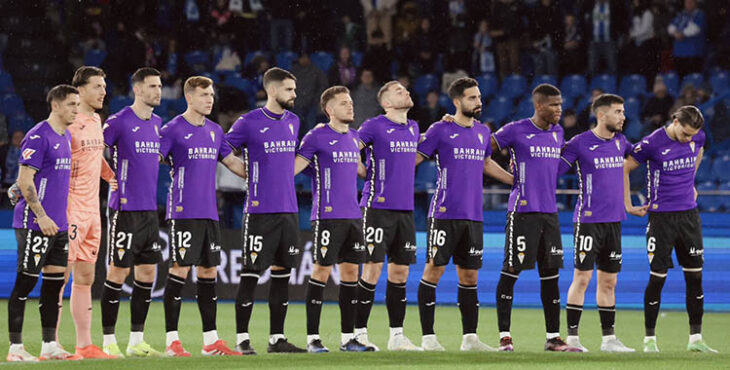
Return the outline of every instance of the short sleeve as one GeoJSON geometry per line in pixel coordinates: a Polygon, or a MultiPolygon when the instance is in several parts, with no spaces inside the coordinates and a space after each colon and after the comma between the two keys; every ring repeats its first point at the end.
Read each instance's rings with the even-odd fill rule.
{"type": "Polygon", "coordinates": [[[237,149],[241,148],[247,144],[248,139],[247,130],[247,126],[244,117],[240,117],[232,126],[229,131],[225,136],[225,140],[232,148],[237,149]]]}
{"type": "Polygon", "coordinates": [[[121,122],[116,114],[108,118],[103,126],[103,131],[104,141],[105,145],[110,147],[116,144],[119,137],[121,122]]]}
{"type": "Polygon", "coordinates": [[[312,161],[317,151],[317,139],[315,133],[316,128],[311,131],[305,135],[301,142],[300,146],[296,154],[310,162],[312,161]]]}
{"type": "Polygon", "coordinates": [[[34,132],[30,132],[24,139],[21,144],[20,153],[19,164],[31,167],[37,170],[41,170],[43,163],[46,152],[47,143],[45,138],[34,132]]]}
{"type": "MultiPolygon", "coordinates": [[[[220,140],[219,155],[219,160],[222,160],[232,153],[232,148],[227,144],[225,139],[220,140]]],[[[215,127],[214,132],[221,137],[223,137],[223,133],[222,128],[216,124],[215,127]]]]}
{"type": "Polygon", "coordinates": [[[569,172],[573,166],[578,157],[579,145],[579,136],[574,136],[563,148],[561,154],[561,161],[559,167],[559,174],[563,174],[569,172]]]}
{"type": "Polygon", "coordinates": [[[622,136],[622,144],[624,147],[623,157],[625,158],[629,155],[630,155],[632,151],[633,145],[625,136],[622,136]]]}
{"type": "Polygon", "coordinates": [[[644,163],[649,159],[651,155],[652,147],[650,142],[646,137],[639,142],[633,146],[630,156],[634,158],[639,164],[644,163]]]}
{"type": "Polygon", "coordinates": [[[701,149],[704,145],[706,140],[706,135],[704,131],[704,129],[700,129],[696,135],[691,139],[696,142],[696,147],[701,149]]]}
{"type": "Polygon", "coordinates": [[[430,126],[429,128],[423,136],[423,140],[419,144],[417,150],[420,154],[430,159],[437,150],[440,139],[440,131],[443,126],[440,122],[430,126]]]}
{"type": "Polygon", "coordinates": [[[485,153],[484,158],[490,158],[492,154],[492,150],[490,140],[491,133],[490,129],[486,125],[482,125],[482,131],[480,134],[479,141],[480,139],[480,144],[483,144],[485,149],[485,153]]]}
{"type": "Polygon", "coordinates": [[[502,127],[492,135],[495,139],[496,143],[500,150],[513,146],[515,126],[513,122],[502,127]]]}
{"type": "Polygon", "coordinates": [[[162,158],[167,158],[174,144],[174,132],[173,125],[168,124],[162,127],[160,131],[160,146],[159,153],[162,158]]]}
{"type": "Polygon", "coordinates": [[[367,146],[373,143],[374,137],[374,130],[373,128],[374,124],[373,120],[366,120],[361,126],[358,131],[359,141],[363,146],[367,146]]]}

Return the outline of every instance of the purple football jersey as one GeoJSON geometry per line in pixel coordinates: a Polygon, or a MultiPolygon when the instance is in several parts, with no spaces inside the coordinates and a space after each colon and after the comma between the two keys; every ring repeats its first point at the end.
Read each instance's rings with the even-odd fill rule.
{"type": "Polygon", "coordinates": [[[590,130],[573,137],[562,150],[562,162],[560,166],[560,174],[565,173],[573,166],[578,177],[580,195],[574,211],[573,222],[580,223],[598,223],[619,222],[626,219],[623,195],[623,166],[624,158],[630,153],[632,146],[623,134],[617,132],[612,139],[607,140],[597,136],[590,130]]]}
{"type": "MultiPolygon", "coordinates": [[[[56,133],[47,121],[42,121],[29,130],[21,144],[19,164],[33,168],[37,171],[34,177],[34,184],[36,188],[38,197],[46,213],[56,224],[61,232],[68,230],[67,217],[68,193],[71,169],[71,133],[67,130],[63,136],[56,133]]],[[[22,196],[14,208],[13,228],[24,229],[40,230],[35,214],[31,210],[22,196]]]]}
{"type": "Polygon", "coordinates": [[[161,123],[161,118],[153,113],[149,120],[145,120],[138,117],[129,105],[108,118],[104,126],[104,140],[106,145],[111,148],[114,169],[119,189],[110,193],[109,205],[110,209],[125,211],[148,211],[157,210],[157,186],[159,166],[159,151],[160,147],[159,130],[161,123]]]}
{"type": "Polygon", "coordinates": [[[408,120],[406,124],[401,124],[391,121],[384,114],[363,122],[358,132],[360,139],[365,148],[366,164],[367,172],[360,202],[360,207],[369,207],[380,209],[410,211],[414,210],[414,196],[415,160],[420,136],[418,124],[412,120],[408,120]]]}
{"type": "Polygon", "coordinates": [[[359,141],[357,131],[350,129],[345,133],[337,132],[328,125],[323,127],[313,129],[303,138],[297,155],[310,162],[311,171],[306,172],[312,177],[312,205],[311,220],[326,219],[356,219],[362,217],[357,200],[357,172],[359,161],[359,141]]]}
{"type": "Polygon", "coordinates": [[[418,145],[418,152],[424,156],[435,160],[438,171],[437,187],[431,201],[428,216],[438,219],[456,219],[478,221],[483,221],[482,207],[483,203],[483,178],[484,160],[491,156],[490,131],[488,127],[480,123],[476,123],[470,128],[463,127],[454,122],[439,121],[431,125],[425,134],[424,140],[418,145]]]}
{"type": "Polygon", "coordinates": [[[509,123],[501,128],[493,135],[500,149],[508,149],[511,158],[515,180],[509,197],[508,210],[520,213],[536,212],[541,213],[557,213],[556,198],[556,190],[561,148],[564,144],[563,128],[559,125],[554,125],[546,130],[539,129],[529,118],[509,123]]]}
{"type": "Polygon", "coordinates": [[[248,168],[248,190],[244,207],[244,212],[257,214],[266,213],[297,213],[298,209],[294,183],[294,164],[299,126],[299,118],[293,113],[286,111],[281,115],[274,114],[265,108],[259,108],[243,115],[234,123],[229,132],[225,135],[225,139],[232,148],[241,149],[248,168]]]}
{"type": "Polygon", "coordinates": [[[218,220],[218,213],[216,195],[216,175],[217,161],[224,158],[231,153],[230,147],[224,142],[222,128],[215,122],[205,119],[203,126],[195,126],[189,122],[180,114],[161,128],[160,154],[163,158],[167,159],[171,166],[171,182],[168,197],[166,219],[205,219],[218,220]]]}
{"type": "Polygon", "coordinates": [[[687,143],[681,143],[670,138],[666,132],[666,128],[662,127],[645,137],[635,145],[630,155],[639,163],[647,163],[647,196],[649,200],[649,212],[664,212],[683,211],[696,208],[697,204],[694,196],[695,168],[696,162],[701,149],[705,143],[706,136],[702,129],[687,143]]]}

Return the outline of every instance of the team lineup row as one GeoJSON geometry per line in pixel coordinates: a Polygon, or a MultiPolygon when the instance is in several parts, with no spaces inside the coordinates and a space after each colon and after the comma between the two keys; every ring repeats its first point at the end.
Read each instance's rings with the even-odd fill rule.
{"type": "Polygon", "coordinates": [[[257,283],[262,272],[271,268],[269,352],[329,352],[318,335],[324,287],[335,263],[340,272],[341,351],[379,351],[367,336],[368,319],[383,264],[388,263],[386,299],[390,330],[388,350],[444,351],[433,330],[437,284],[452,258],[458,273],[458,300],[463,326],[462,351],[514,351],[510,327],[514,285],[522,270],[538,268],[545,319],[547,351],[584,352],[577,333],[586,288],[597,266],[598,290],[597,301],[603,335],[601,351],[632,352],[614,335],[615,309],[614,290],[621,265],[620,223],[627,213],[649,217],[646,242],[651,274],[645,293],[645,352],[658,352],[655,330],[662,288],[675,250],[685,276],[690,327],[689,351],[712,352],[700,335],[703,310],[702,274],[703,254],[701,228],[693,184],[704,146],[703,118],[696,106],[681,107],[671,122],[633,145],[620,133],[624,122],[623,98],[608,93],[597,98],[591,106],[597,117],[597,126],[565,143],[561,126],[561,91],[546,83],[533,90],[534,116],[505,125],[494,133],[478,121],[483,103],[476,80],[459,78],[448,89],[457,113],[431,125],[425,134],[406,116],[413,103],[407,89],[395,81],[384,84],[377,97],[385,113],[367,121],[357,130],[348,128],[353,119],[353,103],[346,86],[333,86],[322,92],[321,107],[330,120],[307,133],[298,145],[299,118],[290,111],[296,97],[296,77],[281,68],[270,68],[263,77],[267,105],[242,115],[226,133],[208,118],[215,98],[212,80],[198,76],[189,78],[183,87],[188,109],[164,125],[152,111],[161,101],[161,74],[153,68],[140,68],[132,77],[135,103],[110,116],[103,125],[96,111],[102,108],[105,92],[104,71],[95,67],[80,67],[69,85],[55,86],[47,95],[52,114],[29,131],[22,142],[19,179],[9,196],[17,199],[13,223],[18,243],[18,275],[9,303],[9,361],[38,361],[22,346],[22,330],[25,302],[41,274],[42,359],[124,358],[114,335],[122,285],[133,268],[130,339],[125,352],[127,356],[163,356],[144,341],[143,334],[156,266],[161,260],[156,209],[156,186],[160,160],[172,166],[166,214],[169,223],[171,261],[164,299],[167,356],[189,356],[177,334],[182,290],[191,266],[197,266],[197,299],[203,325],[203,355],[254,355],[248,331],[257,283]],[[248,182],[242,228],[243,267],[235,305],[236,349],[229,348],[216,332],[216,267],[220,262],[220,235],[215,195],[215,175],[217,160],[248,182]],[[505,232],[504,261],[496,291],[500,346],[495,349],[478,340],[478,271],[482,265],[482,179],[483,173],[511,186],[505,232]],[[313,270],[306,291],[307,349],[289,343],[283,331],[288,302],[288,281],[297,254],[298,220],[294,176],[302,171],[312,177],[313,270]],[[417,260],[413,208],[413,185],[416,166],[424,160],[435,160],[438,171],[437,186],[429,208],[426,265],[417,291],[423,338],[418,347],[403,334],[409,265],[417,260]],[[568,338],[560,339],[560,294],[557,281],[564,261],[555,196],[558,175],[573,170],[578,175],[580,192],[574,215],[575,272],[567,303],[568,338]],[[101,298],[103,349],[91,344],[91,287],[100,239],[99,177],[109,183],[108,269],[101,298]],[[76,354],[65,351],[57,342],[60,295],[70,272],[73,276],[71,310],[76,330],[76,354]],[[629,193],[628,173],[647,162],[648,205],[632,206],[629,193]],[[493,151],[506,151],[511,159],[509,172],[490,159],[493,151]],[[362,196],[358,201],[357,176],[366,178],[362,196]],[[104,158],[105,145],[111,151],[111,166],[104,158]]]}

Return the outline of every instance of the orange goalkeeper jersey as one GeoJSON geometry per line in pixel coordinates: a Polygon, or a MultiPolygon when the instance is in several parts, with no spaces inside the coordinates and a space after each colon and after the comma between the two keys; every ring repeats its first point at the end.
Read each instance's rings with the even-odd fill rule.
{"type": "Polygon", "coordinates": [[[107,180],[115,175],[103,157],[105,147],[101,122],[99,115],[94,113],[92,117],[79,111],[73,124],[68,127],[72,137],[72,164],[68,204],[68,213],[85,212],[100,213],[99,197],[100,178],[107,180]]]}

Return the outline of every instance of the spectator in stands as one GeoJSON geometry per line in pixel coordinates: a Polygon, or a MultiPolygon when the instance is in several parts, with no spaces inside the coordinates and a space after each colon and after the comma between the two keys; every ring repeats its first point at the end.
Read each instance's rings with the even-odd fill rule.
{"type": "Polygon", "coordinates": [[[471,46],[469,42],[469,34],[467,30],[467,23],[469,19],[468,7],[465,0],[451,0],[448,2],[449,22],[449,27],[445,35],[440,35],[448,40],[447,47],[448,52],[447,55],[460,65],[460,68],[467,69],[471,66],[467,63],[470,56],[469,50],[471,46]]]}
{"type": "Polygon", "coordinates": [[[488,21],[485,19],[480,21],[478,29],[474,36],[473,45],[472,70],[475,75],[480,75],[488,73],[493,74],[496,70],[494,55],[493,41],[489,34],[489,26],[488,21]]]}
{"type": "Polygon", "coordinates": [[[562,75],[573,74],[583,74],[585,63],[585,52],[583,42],[583,36],[575,15],[571,14],[567,14],[564,18],[564,29],[561,40],[561,45],[559,54],[560,66],[560,72],[562,75]]]}
{"type": "Polygon", "coordinates": [[[439,104],[439,92],[432,90],[427,93],[425,106],[419,109],[416,117],[419,127],[419,131],[425,133],[431,124],[440,120],[446,114],[446,110],[439,104]]]}
{"type": "Polygon", "coordinates": [[[388,49],[386,41],[381,30],[380,29],[376,29],[371,36],[368,48],[363,60],[363,68],[366,68],[373,72],[374,78],[378,81],[386,81],[392,79],[391,68],[391,63],[393,59],[393,53],[388,49]]]}
{"type": "Polygon", "coordinates": [[[10,146],[8,149],[5,165],[5,171],[3,179],[3,183],[6,187],[12,185],[17,179],[19,168],[20,147],[25,134],[21,131],[14,131],[11,138],[10,146]]]}
{"type": "Polygon", "coordinates": [[[588,74],[595,75],[601,73],[615,74],[617,70],[617,58],[618,48],[622,38],[628,31],[628,16],[623,1],[617,0],[588,0],[584,3],[582,11],[584,19],[584,30],[587,34],[585,40],[590,40],[588,52],[588,74]],[[601,64],[605,64],[605,68],[602,68],[601,64]]]}
{"type": "Polygon", "coordinates": [[[562,128],[563,126],[565,140],[566,142],[576,135],[582,132],[579,127],[575,110],[571,109],[566,109],[563,113],[562,128]]]}
{"type": "Polygon", "coordinates": [[[255,97],[257,102],[257,106],[264,104],[266,99],[266,94],[263,88],[263,74],[270,68],[270,64],[266,56],[262,55],[258,55],[253,58],[245,74],[247,78],[251,79],[253,83],[256,88],[256,92],[255,97]]]}
{"type": "Polygon", "coordinates": [[[293,13],[295,9],[289,1],[270,1],[265,3],[265,7],[268,12],[270,39],[270,50],[274,52],[291,51],[293,46],[294,25],[293,21],[295,14],[293,13]]]}
{"type": "Polygon", "coordinates": [[[588,103],[584,109],[578,114],[578,123],[579,133],[586,131],[592,128],[596,123],[596,117],[594,113],[591,108],[592,102],[599,96],[605,92],[600,89],[596,88],[591,91],[591,95],[588,103]]]}
{"type": "Polygon", "coordinates": [[[364,13],[364,18],[366,22],[366,32],[369,45],[377,44],[375,38],[382,38],[388,49],[392,49],[392,18],[395,13],[398,0],[361,0],[364,13]],[[375,31],[380,31],[380,35],[374,35],[375,31]]]}
{"type": "Polygon", "coordinates": [[[684,10],[677,15],[667,29],[669,34],[673,37],[674,41],[673,46],[673,57],[677,73],[681,76],[692,73],[698,73],[702,71],[704,60],[706,31],[707,25],[704,12],[697,8],[697,0],[684,0],[684,10]]]}
{"type": "Polygon", "coordinates": [[[353,22],[349,15],[344,15],[341,20],[340,31],[338,34],[337,45],[348,48],[352,51],[363,51],[364,47],[364,42],[365,36],[363,28],[360,24],[353,22]]]}
{"type": "Polygon", "coordinates": [[[212,7],[209,15],[212,22],[211,22],[215,29],[222,31],[228,31],[230,27],[231,21],[233,14],[229,7],[228,0],[216,0],[215,4],[212,7]]]}
{"type": "Polygon", "coordinates": [[[318,112],[319,112],[319,102],[321,93],[328,87],[328,83],[327,78],[324,73],[312,63],[308,53],[301,53],[297,61],[291,68],[291,72],[297,79],[296,97],[293,111],[299,116],[301,123],[299,134],[300,138],[304,136],[307,132],[315,126],[318,112]]]}
{"type": "Polygon", "coordinates": [[[670,111],[674,103],[674,99],[668,94],[667,87],[661,79],[657,79],[653,87],[653,95],[648,99],[641,112],[641,121],[645,124],[646,128],[642,134],[643,137],[646,132],[651,132],[655,129],[665,124],[669,119],[670,111]]]}
{"type": "Polygon", "coordinates": [[[522,16],[524,12],[522,8],[521,2],[514,0],[495,0],[491,19],[489,23],[491,27],[490,35],[494,41],[497,55],[497,68],[501,77],[503,78],[511,74],[519,74],[521,70],[520,65],[520,37],[525,28],[522,16]]]}
{"type": "Polygon", "coordinates": [[[530,13],[530,35],[532,48],[531,53],[534,65],[534,71],[535,75],[557,75],[558,71],[558,65],[555,47],[557,43],[558,36],[562,30],[561,24],[558,20],[562,19],[561,12],[556,3],[552,0],[540,0],[540,4],[532,9],[530,13]]]}
{"type": "Polygon", "coordinates": [[[353,90],[351,95],[353,100],[354,110],[354,117],[353,128],[358,128],[366,120],[382,113],[377,99],[377,95],[379,88],[375,82],[374,75],[372,71],[368,69],[362,69],[360,79],[360,84],[353,90]]]}
{"type": "Polygon", "coordinates": [[[670,115],[682,106],[689,105],[693,105],[697,103],[698,99],[698,91],[693,84],[686,84],[681,90],[680,94],[675,101],[673,106],[670,109],[670,115]]]}
{"type": "Polygon", "coordinates": [[[407,1],[402,6],[399,12],[395,14],[394,29],[394,44],[396,47],[395,51],[401,54],[402,57],[410,53],[415,36],[420,26],[420,18],[419,18],[416,4],[412,1],[407,1]]]}
{"type": "Polygon", "coordinates": [[[632,5],[630,9],[631,17],[631,24],[629,34],[629,39],[622,53],[624,57],[623,65],[625,65],[630,73],[644,75],[647,81],[653,81],[659,69],[660,47],[658,38],[656,37],[654,29],[654,14],[650,5],[650,0],[632,0],[632,5]]]}
{"type": "Polygon", "coordinates": [[[457,63],[457,56],[448,56],[446,62],[445,70],[442,77],[441,91],[445,94],[448,94],[449,87],[453,81],[464,77],[468,77],[468,73],[457,63]]]}
{"type": "Polygon", "coordinates": [[[357,70],[353,63],[351,53],[349,48],[345,46],[340,48],[337,61],[333,64],[328,72],[328,77],[329,85],[342,85],[352,89],[357,80],[357,70]]]}
{"type": "Polygon", "coordinates": [[[438,49],[440,43],[436,34],[433,30],[430,18],[422,18],[420,22],[420,26],[414,38],[412,46],[412,52],[406,62],[408,65],[408,73],[412,76],[416,76],[435,72],[435,66],[438,49]]]}

